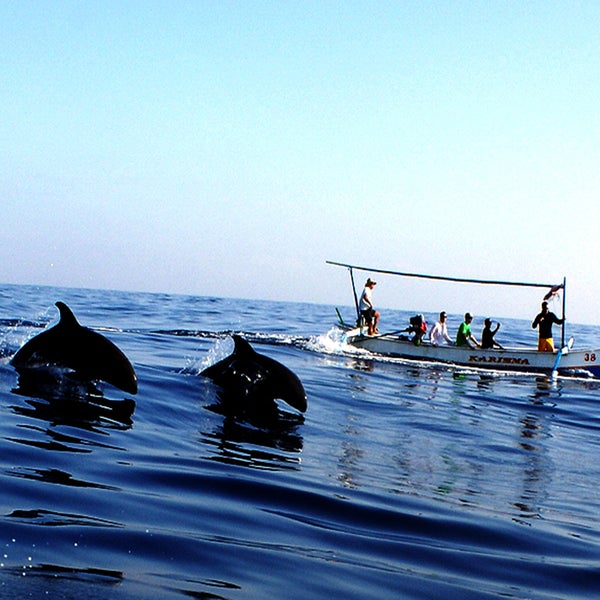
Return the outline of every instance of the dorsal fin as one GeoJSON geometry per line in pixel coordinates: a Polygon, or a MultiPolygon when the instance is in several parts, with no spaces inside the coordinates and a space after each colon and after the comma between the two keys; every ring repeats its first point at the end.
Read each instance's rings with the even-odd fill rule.
{"type": "Polygon", "coordinates": [[[256,353],[255,351],[247,341],[240,336],[234,334],[232,337],[234,341],[234,354],[238,356],[249,357],[255,355],[256,353]]]}
{"type": "Polygon", "coordinates": [[[59,324],[69,327],[81,327],[76,318],[74,314],[68,306],[64,303],[58,300],[55,304],[59,310],[60,316],[59,324]]]}

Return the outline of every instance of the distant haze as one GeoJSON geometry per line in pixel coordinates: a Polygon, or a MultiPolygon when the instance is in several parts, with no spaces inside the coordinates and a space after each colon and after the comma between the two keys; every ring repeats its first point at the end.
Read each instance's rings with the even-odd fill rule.
{"type": "MultiPolygon", "coordinates": [[[[3,205],[1,282],[353,304],[346,271],[324,264],[329,259],[387,269],[483,278],[557,282],[566,276],[569,320],[600,324],[600,278],[597,274],[600,171],[600,60],[598,3],[438,2],[97,2],[3,2],[0,6],[3,63],[0,196],[3,205]]],[[[374,296],[381,306],[411,309],[463,311],[533,318],[544,293],[422,286],[414,282],[389,282],[382,277],[374,296]]]]}

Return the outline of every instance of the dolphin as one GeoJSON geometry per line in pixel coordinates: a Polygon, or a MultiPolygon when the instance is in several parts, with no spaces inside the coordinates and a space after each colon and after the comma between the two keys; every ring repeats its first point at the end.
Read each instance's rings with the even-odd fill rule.
{"type": "Polygon", "coordinates": [[[244,412],[268,412],[276,408],[275,399],[280,399],[301,412],[305,412],[307,408],[307,397],[300,379],[288,368],[271,358],[256,352],[247,341],[237,335],[233,335],[234,349],[232,354],[202,371],[200,375],[209,378],[222,390],[221,399],[228,408],[244,412]]]}
{"type": "Polygon", "coordinates": [[[130,362],[120,349],[104,336],[86,327],[81,326],[70,308],[59,300],[56,304],[60,314],[59,322],[42,332],[25,343],[12,358],[10,362],[18,372],[26,371],[32,368],[54,366],[73,370],[80,378],[91,381],[102,380],[128,393],[136,394],[138,389],[136,375],[130,362]]]}

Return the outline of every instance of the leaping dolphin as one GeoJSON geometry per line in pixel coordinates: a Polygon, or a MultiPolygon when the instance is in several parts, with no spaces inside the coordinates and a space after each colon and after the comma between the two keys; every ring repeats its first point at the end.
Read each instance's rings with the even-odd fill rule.
{"type": "Polygon", "coordinates": [[[227,408],[244,412],[266,412],[275,409],[275,399],[280,399],[301,412],[305,412],[307,408],[307,397],[300,379],[289,369],[275,360],[256,352],[247,341],[237,335],[233,335],[234,349],[232,354],[204,370],[199,374],[210,379],[222,389],[221,398],[227,408]]]}
{"type": "Polygon", "coordinates": [[[62,302],[56,302],[60,315],[58,323],[26,342],[17,352],[10,361],[17,371],[38,367],[54,366],[73,370],[79,377],[90,381],[101,380],[111,384],[127,393],[136,394],[138,389],[136,375],[130,362],[120,349],[104,336],[86,327],[80,325],[70,308],[62,302]]]}

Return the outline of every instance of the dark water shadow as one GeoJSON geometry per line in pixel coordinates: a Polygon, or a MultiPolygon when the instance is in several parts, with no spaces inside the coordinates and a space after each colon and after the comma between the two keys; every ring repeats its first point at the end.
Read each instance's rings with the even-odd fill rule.
{"type": "Polygon", "coordinates": [[[67,513],[43,509],[15,509],[5,517],[29,525],[37,525],[47,527],[65,527],[63,526],[78,527],[117,528],[121,529],[125,527],[123,524],[113,521],[96,517],[71,513],[67,513]]]}
{"type": "MultiPolygon", "coordinates": [[[[114,592],[114,588],[124,581],[124,574],[120,571],[95,568],[87,568],[69,567],[44,563],[37,565],[29,565],[18,567],[5,567],[2,572],[20,577],[20,584],[17,589],[17,594],[5,597],[23,598],[48,597],[48,582],[60,582],[60,586],[67,595],[63,596],[61,592],[60,597],[71,598],[88,596],[91,585],[94,592],[92,597],[104,597],[96,595],[106,586],[114,592]],[[64,591],[65,581],[69,581],[69,587],[64,591]],[[22,583],[27,579],[27,584],[22,583]],[[76,586],[81,583],[81,587],[76,586]]],[[[3,588],[11,588],[7,581],[3,579],[3,588]]],[[[57,594],[60,590],[54,590],[57,594]]]]}
{"type": "Polygon", "coordinates": [[[248,412],[237,414],[230,411],[228,405],[224,405],[218,400],[204,407],[208,411],[223,416],[222,422],[211,431],[200,432],[203,440],[210,443],[217,451],[217,455],[210,459],[230,464],[253,466],[259,468],[282,469],[293,469],[298,467],[300,455],[303,449],[303,437],[299,430],[305,421],[304,415],[286,411],[275,404],[271,410],[258,413],[248,412]]]}
{"type": "Polygon", "coordinates": [[[74,478],[71,473],[58,469],[44,469],[22,468],[11,471],[10,476],[40,482],[72,487],[111,490],[115,491],[119,489],[118,487],[105,485],[74,478]]]}
{"type": "Polygon", "coordinates": [[[98,427],[128,429],[133,423],[132,418],[136,404],[133,399],[127,398],[117,400],[106,397],[100,388],[91,382],[78,380],[69,373],[61,370],[35,368],[37,369],[19,369],[17,386],[10,391],[14,394],[26,398],[24,404],[11,406],[12,411],[18,414],[47,422],[52,426],[67,425],[97,432],[98,427]]]}

